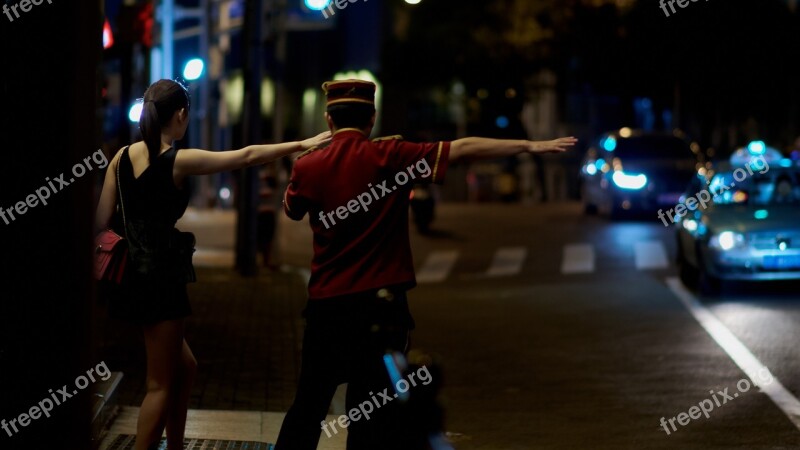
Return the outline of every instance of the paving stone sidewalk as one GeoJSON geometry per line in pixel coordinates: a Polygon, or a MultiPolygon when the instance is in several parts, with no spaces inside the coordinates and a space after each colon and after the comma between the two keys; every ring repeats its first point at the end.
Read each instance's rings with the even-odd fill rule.
{"type": "MultiPolygon", "coordinates": [[[[264,269],[256,278],[243,278],[230,269],[198,268],[198,283],[190,284],[189,294],[194,314],[187,320],[187,340],[199,363],[198,377],[194,385],[190,408],[201,409],[253,411],[286,411],[290,406],[295,392],[299,369],[303,322],[300,315],[306,300],[306,287],[300,275],[286,271],[270,272],[264,269]]],[[[119,405],[140,405],[145,393],[145,351],[140,329],[109,319],[101,307],[97,333],[101,343],[100,356],[112,371],[122,371],[125,376],[119,389],[119,405]]]]}

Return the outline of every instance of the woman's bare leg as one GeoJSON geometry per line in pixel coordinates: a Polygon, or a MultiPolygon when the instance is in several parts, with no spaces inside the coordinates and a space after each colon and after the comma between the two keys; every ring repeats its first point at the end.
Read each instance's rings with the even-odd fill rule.
{"type": "MultiPolygon", "coordinates": [[[[182,350],[184,333],[184,321],[180,319],[161,322],[143,329],[147,356],[147,393],[141,406],[138,423],[135,450],[151,450],[160,441],[171,407],[171,399],[176,383],[182,350]]],[[[177,450],[183,449],[181,445],[177,450]]]]}
{"type": "Polygon", "coordinates": [[[181,450],[183,446],[187,413],[191,394],[192,387],[197,370],[197,362],[190,348],[185,340],[183,340],[180,361],[178,372],[169,412],[166,423],[166,427],[168,447],[171,450],[176,449],[181,450]]]}

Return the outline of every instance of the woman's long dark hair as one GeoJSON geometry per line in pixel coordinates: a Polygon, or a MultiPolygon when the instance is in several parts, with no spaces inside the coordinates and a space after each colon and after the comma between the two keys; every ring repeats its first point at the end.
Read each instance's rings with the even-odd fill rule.
{"type": "Polygon", "coordinates": [[[162,128],[168,124],[175,112],[183,108],[189,109],[190,104],[189,95],[185,87],[179,83],[172,80],[162,79],[152,84],[145,93],[142,113],[139,124],[140,130],[147,148],[150,162],[154,161],[161,151],[161,138],[162,128]]]}

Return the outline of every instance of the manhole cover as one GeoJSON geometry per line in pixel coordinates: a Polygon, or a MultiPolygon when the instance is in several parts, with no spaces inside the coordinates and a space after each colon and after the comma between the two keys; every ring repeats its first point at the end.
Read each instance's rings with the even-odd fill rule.
{"type": "MultiPolygon", "coordinates": [[[[271,444],[257,442],[235,441],[204,439],[186,439],[184,443],[184,450],[270,450],[273,448],[271,444]]],[[[105,450],[132,450],[134,447],[135,435],[119,435],[114,440],[105,450]]],[[[166,440],[162,439],[161,443],[157,450],[167,450],[166,440]]]]}

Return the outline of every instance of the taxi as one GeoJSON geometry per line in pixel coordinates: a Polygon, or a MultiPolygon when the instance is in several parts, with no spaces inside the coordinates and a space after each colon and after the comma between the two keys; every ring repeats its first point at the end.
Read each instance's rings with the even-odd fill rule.
{"type": "MultiPolygon", "coordinates": [[[[769,147],[761,141],[756,141],[735,152],[727,163],[708,172],[706,183],[694,184],[704,188],[712,200],[705,208],[699,207],[677,219],[678,261],[682,280],[689,286],[697,285],[703,294],[717,294],[725,280],[755,281],[800,279],[800,162],[783,157],[780,151],[769,147]]],[[[685,196],[698,196],[698,192],[690,192],[685,196]]]]}

